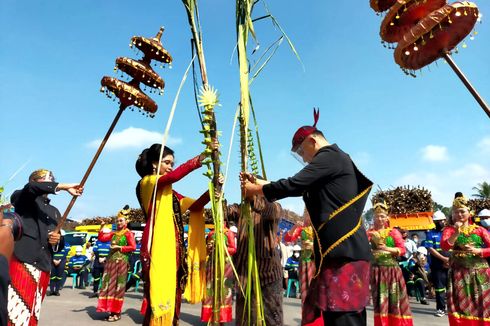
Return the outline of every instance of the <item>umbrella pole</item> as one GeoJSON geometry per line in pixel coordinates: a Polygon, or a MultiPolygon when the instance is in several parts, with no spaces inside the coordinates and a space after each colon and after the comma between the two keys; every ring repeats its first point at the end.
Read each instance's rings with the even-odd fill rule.
{"type": "MultiPolygon", "coordinates": [[[[92,170],[108,140],[124,110],[126,107],[121,105],[118,112],[115,117],[105,136],[100,145],[91,162],[80,183],[80,186],[84,186],[92,170]]],[[[54,232],[59,232],[63,226],[67,219],[67,217],[73,206],[78,197],[79,196],[73,196],[61,219],[60,219],[56,228],[54,232]]]]}
{"type": "Polygon", "coordinates": [[[490,119],[490,109],[486,102],[485,101],[471,84],[469,81],[453,60],[451,56],[448,52],[445,52],[443,56],[448,64],[450,65],[453,70],[458,76],[469,91],[480,105],[490,119]]]}

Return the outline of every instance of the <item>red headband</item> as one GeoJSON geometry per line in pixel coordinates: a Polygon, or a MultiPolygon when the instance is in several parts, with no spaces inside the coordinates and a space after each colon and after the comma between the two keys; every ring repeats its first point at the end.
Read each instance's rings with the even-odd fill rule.
{"type": "Polygon", "coordinates": [[[317,131],[316,125],[319,119],[319,109],[317,108],[313,108],[314,119],[314,123],[313,126],[303,126],[298,129],[295,133],[292,140],[292,151],[296,151],[297,149],[306,138],[310,135],[317,131]]]}

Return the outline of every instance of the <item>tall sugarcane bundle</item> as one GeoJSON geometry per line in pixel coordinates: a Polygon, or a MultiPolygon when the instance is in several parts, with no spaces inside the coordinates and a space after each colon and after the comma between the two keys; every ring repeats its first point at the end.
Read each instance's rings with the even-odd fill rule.
{"type": "Polygon", "coordinates": [[[490,198],[485,198],[487,199],[472,199],[468,200],[468,204],[473,212],[476,214],[482,210],[485,209],[490,209],[490,198]]]}
{"type": "Polygon", "coordinates": [[[380,190],[374,194],[371,200],[373,204],[376,203],[385,201],[390,210],[390,214],[409,214],[421,212],[429,212],[433,210],[433,203],[430,191],[422,187],[399,186],[393,189],[384,191],[380,190]]]}

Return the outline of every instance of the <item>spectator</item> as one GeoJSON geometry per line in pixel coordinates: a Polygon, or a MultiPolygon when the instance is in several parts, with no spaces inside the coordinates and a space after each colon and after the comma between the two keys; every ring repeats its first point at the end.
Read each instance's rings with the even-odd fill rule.
{"type": "MultiPolygon", "coordinates": [[[[64,284],[66,277],[65,269],[66,265],[66,259],[67,255],[70,250],[70,246],[66,243],[63,249],[57,252],[53,253],[52,265],[50,279],[50,285],[49,283],[50,291],[45,295],[49,296],[53,295],[60,296],[59,292],[62,288],[64,284]]],[[[64,231],[62,229],[61,234],[64,235],[64,231]]]]}
{"type": "Polygon", "coordinates": [[[299,278],[299,263],[300,259],[301,247],[298,245],[294,245],[292,249],[293,253],[291,257],[288,258],[285,268],[288,273],[288,285],[293,279],[295,286],[296,297],[300,298],[299,278]]]}
{"type": "Polygon", "coordinates": [[[408,265],[408,269],[410,273],[409,278],[413,281],[417,299],[424,305],[430,305],[427,301],[425,296],[426,290],[429,286],[428,274],[427,251],[426,247],[419,247],[416,252],[409,261],[408,265]]]}
{"type": "Polygon", "coordinates": [[[76,274],[77,278],[77,288],[84,289],[88,282],[89,266],[90,262],[87,257],[83,254],[83,250],[82,246],[77,246],[75,255],[71,257],[68,263],[68,275],[76,274]]]}
{"type": "MultiPolygon", "coordinates": [[[[104,271],[104,267],[106,263],[107,258],[110,252],[110,245],[111,245],[110,241],[101,241],[101,239],[97,239],[96,243],[94,247],[94,261],[92,270],[93,282],[93,293],[88,297],[93,298],[98,297],[98,292],[100,285],[102,276],[104,271]]],[[[111,231],[106,228],[101,228],[102,233],[108,233],[111,231]]]]}
{"type": "Polygon", "coordinates": [[[429,260],[432,283],[434,288],[436,299],[436,311],[435,316],[442,317],[447,314],[446,303],[446,292],[449,261],[449,252],[442,250],[440,243],[442,235],[442,231],[446,225],[446,216],[440,211],[436,211],[432,218],[436,228],[427,232],[426,237],[425,245],[429,253],[429,260]]]}
{"type": "Polygon", "coordinates": [[[404,245],[406,250],[402,257],[402,260],[408,261],[417,250],[417,246],[415,242],[411,239],[408,236],[408,231],[404,229],[400,229],[400,232],[404,241],[404,245]]]}

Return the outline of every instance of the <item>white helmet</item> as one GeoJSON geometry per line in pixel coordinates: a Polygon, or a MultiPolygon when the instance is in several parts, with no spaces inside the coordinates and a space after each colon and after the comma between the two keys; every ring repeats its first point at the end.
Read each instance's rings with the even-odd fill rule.
{"type": "Polygon", "coordinates": [[[478,213],[479,218],[480,217],[490,217],[490,210],[488,209],[484,209],[482,210],[478,213]]]}
{"type": "Polygon", "coordinates": [[[446,220],[446,216],[445,215],[442,211],[439,210],[437,211],[433,214],[432,220],[433,218],[433,221],[446,220]]]}
{"type": "Polygon", "coordinates": [[[426,256],[427,256],[428,252],[426,248],[422,246],[421,246],[417,248],[417,252],[426,256]]]}
{"type": "Polygon", "coordinates": [[[79,252],[80,254],[84,251],[83,250],[82,246],[76,246],[75,251],[78,255],[79,252]]]}
{"type": "Polygon", "coordinates": [[[298,245],[294,245],[293,247],[293,251],[301,251],[301,247],[298,245]]]}

